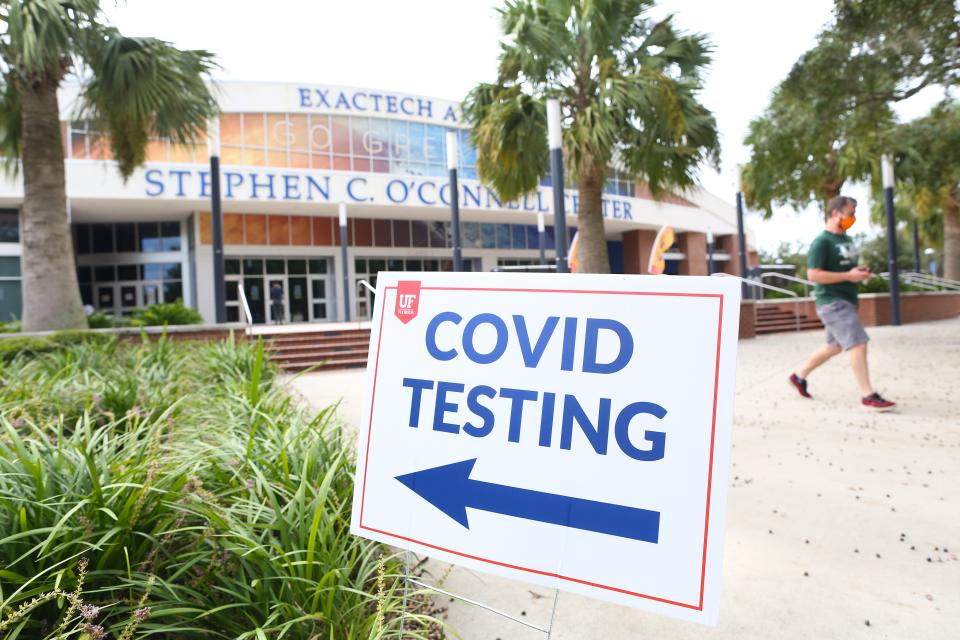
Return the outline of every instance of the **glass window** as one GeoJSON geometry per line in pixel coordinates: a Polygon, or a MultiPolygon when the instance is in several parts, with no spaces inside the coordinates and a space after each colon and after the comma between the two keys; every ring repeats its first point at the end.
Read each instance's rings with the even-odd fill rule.
{"type": "Polygon", "coordinates": [[[439,271],[439,260],[423,260],[423,271],[428,272],[432,272],[439,271]]]}
{"type": "Polygon", "coordinates": [[[424,146],[425,130],[425,125],[418,123],[409,123],[408,133],[409,137],[409,157],[411,161],[422,163],[426,161],[424,146]]]}
{"type": "Polygon", "coordinates": [[[160,223],[161,241],[161,251],[181,251],[180,224],[178,221],[169,221],[160,223]]]}
{"type": "Polygon", "coordinates": [[[91,267],[85,266],[81,266],[77,268],[77,272],[78,282],[83,283],[88,283],[92,281],[92,271],[91,267]]]}
{"type": "Polygon", "coordinates": [[[421,260],[417,259],[410,259],[406,260],[405,269],[407,271],[423,271],[423,264],[421,260]]]}
{"type": "Polygon", "coordinates": [[[154,263],[142,265],[143,274],[142,279],[145,280],[161,280],[163,277],[164,265],[160,263],[154,263]]]}
{"type": "Polygon", "coordinates": [[[113,232],[113,224],[94,224],[92,227],[93,253],[114,253],[113,232]]]}
{"type": "Polygon", "coordinates": [[[511,226],[511,232],[513,241],[512,244],[512,248],[517,249],[521,249],[526,248],[526,233],[525,226],[515,224],[511,226]]]}
{"type": "Polygon", "coordinates": [[[93,305],[93,299],[92,286],[86,284],[79,287],[80,291],[82,304],[87,305],[93,305]]]}
{"type": "Polygon", "coordinates": [[[355,272],[358,274],[364,274],[368,273],[367,270],[367,261],[364,259],[355,259],[355,272]]]}
{"type": "Polygon", "coordinates": [[[308,262],[309,272],[312,274],[323,274],[327,273],[328,269],[328,263],[327,259],[310,259],[308,262]]]}
{"type": "Polygon", "coordinates": [[[444,165],[446,160],[445,147],[445,130],[441,126],[429,125],[426,128],[426,138],[424,146],[424,153],[426,161],[431,163],[444,165]]]}
{"type": "Polygon", "coordinates": [[[462,229],[462,245],[466,248],[478,248],[481,246],[480,235],[480,227],[479,223],[465,222],[462,229]]]}
{"type": "Polygon", "coordinates": [[[226,309],[226,318],[228,322],[239,322],[240,313],[239,311],[239,307],[235,306],[228,306],[226,309]]]}
{"type": "Polygon", "coordinates": [[[19,242],[19,237],[18,214],[16,210],[0,210],[0,243],[15,243],[19,242]]]}
{"type": "Polygon", "coordinates": [[[411,243],[410,230],[410,222],[406,220],[395,220],[392,222],[393,230],[393,236],[394,246],[399,247],[409,247],[411,243]]]}
{"type": "MultiPolygon", "coordinates": [[[[555,231],[553,226],[547,226],[545,229],[545,245],[546,249],[551,251],[556,249],[555,236],[555,231]]],[[[576,231],[572,228],[567,228],[568,239],[572,239],[572,238],[576,231]]]]}
{"type": "Polygon", "coordinates": [[[321,279],[314,279],[311,284],[312,294],[313,299],[320,299],[325,298],[325,281],[321,279]]]}
{"type": "Polygon", "coordinates": [[[263,260],[257,259],[243,259],[243,273],[246,275],[263,274],[264,270],[263,260]]]}
{"type": "Polygon", "coordinates": [[[374,276],[380,272],[386,270],[386,265],[384,260],[371,259],[368,263],[369,267],[369,271],[368,273],[372,276],[374,276]]]}
{"type": "Polygon", "coordinates": [[[94,275],[97,282],[111,282],[115,281],[115,268],[112,266],[98,266],[94,268],[94,275]]]}
{"type": "Polygon", "coordinates": [[[511,248],[511,241],[510,226],[506,224],[496,224],[496,248],[507,249],[511,248]]]}
{"type": "MultiPolygon", "coordinates": [[[[535,249],[539,249],[539,235],[538,228],[534,225],[524,225],[526,232],[526,248],[535,249]]],[[[548,249],[549,247],[549,238],[548,240],[548,249]]],[[[550,228],[547,229],[549,232],[550,228]]]]}
{"type": "Polygon", "coordinates": [[[122,281],[133,281],[138,280],[138,269],[137,265],[120,265],[117,267],[118,271],[118,279],[122,281]]]}
{"type": "Polygon", "coordinates": [[[450,246],[449,239],[449,224],[441,221],[435,221],[430,223],[430,246],[433,248],[444,248],[450,246]]]}
{"type": "Polygon", "coordinates": [[[182,279],[181,263],[176,262],[176,263],[162,263],[163,275],[163,280],[178,280],[182,279]]]}
{"type": "Polygon", "coordinates": [[[138,223],[138,232],[141,252],[153,252],[161,250],[161,246],[158,223],[138,223]]]}
{"type": "Polygon", "coordinates": [[[480,225],[481,245],[484,248],[489,249],[496,248],[496,232],[495,225],[490,223],[484,223],[480,225]]]}
{"type": "MultiPolygon", "coordinates": [[[[0,257],[0,277],[10,278],[8,277],[17,278],[21,276],[20,263],[19,257],[0,257]]],[[[0,322],[5,321],[4,319],[0,318],[0,322]]]]}
{"type": "Polygon", "coordinates": [[[240,260],[236,259],[226,259],[224,263],[225,267],[225,274],[230,275],[238,275],[241,273],[240,266],[240,260]]]}
{"type": "Polygon", "coordinates": [[[228,301],[239,301],[239,282],[236,280],[227,280],[225,283],[225,299],[228,301]]]}
{"type": "Polygon", "coordinates": [[[243,125],[243,146],[248,149],[252,148],[263,149],[265,145],[264,114],[260,113],[244,113],[242,121],[243,125]]]}
{"type": "Polygon", "coordinates": [[[90,232],[89,225],[82,224],[74,225],[74,233],[76,240],[76,250],[78,254],[89,254],[91,249],[90,242],[90,232]]]}
{"type": "Polygon", "coordinates": [[[266,274],[285,274],[285,261],[282,259],[266,259],[266,274]]]}
{"type": "Polygon", "coordinates": [[[298,259],[294,260],[287,260],[287,268],[288,274],[295,275],[305,275],[307,271],[306,261],[302,259],[298,259]]]}
{"type": "Polygon", "coordinates": [[[387,271],[391,271],[395,272],[400,271],[404,271],[404,261],[401,259],[387,259],[387,271]]]}
{"type": "Polygon", "coordinates": [[[427,222],[418,220],[411,221],[412,237],[412,243],[414,247],[420,248],[429,246],[429,230],[427,222]]]}
{"type": "Polygon", "coordinates": [[[182,286],[181,282],[169,282],[163,284],[163,299],[165,303],[172,303],[179,299],[182,300],[183,297],[182,286]]]}
{"type": "Polygon", "coordinates": [[[408,134],[406,122],[391,120],[389,123],[391,157],[395,160],[408,160],[410,156],[410,139],[408,134]]]}
{"type": "Polygon", "coordinates": [[[350,144],[350,133],[349,120],[345,117],[339,117],[333,116],[331,120],[332,131],[333,153],[347,156],[351,153],[350,144]]]}
{"type": "Polygon", "coordinates": [[[147,284],[142,286],[143,304],[147,306],[159,303],[160,302],[158,286],[153,284],[147,284]]]}
{"type": "Polygon", "coordinates": [[[135,252],[137,249],[135,228],[136,230],[136,225],[132,223],[121,223],[115,225],[116,239],[116,252],[135,252]]]}

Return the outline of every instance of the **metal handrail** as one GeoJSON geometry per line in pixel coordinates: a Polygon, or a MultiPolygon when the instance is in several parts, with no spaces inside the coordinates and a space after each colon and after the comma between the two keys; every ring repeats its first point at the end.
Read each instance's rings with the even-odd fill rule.
{"type": "Polygon", "coordinates": [[[249,328],[253,323],[252,315],[242,284],[238,284],[238,292],[241,303],[241,308],[246,319],[246,323],[249,328]]]}
{"type": "Polygon", "coordinates": [[[785,274],[781,274],[776,272],[765,272],[759,276],[761,282],[764,278],[771,277],[775,277],[790,281],[799,283],[804,285],[804,297],[809,297],[809,286],[815,286],[815,282],[805,279],[785,274]]]}
{"type": "Polygon", "coordinates": [[[928,284],[950,290],[960,290],[960,281],[940,277],[920,272],[910,271],[902,274],[905,279],[918,280],[928,284]]]}
{"type": "MultiPolygon", "coordinates": [[[[940,287],[938,288],[932,288],[933,291],[940,291],[944,290],[951,291],[960,291],[960,282],[943,278],[936,277],[916,272],[906,272],[901,274],[906,283],[923,288],[940,287]]],[[[890,277],[890,272],[881,272],[879,276],[889,281],[890,277]]]]}
{"type": "MultiPolygon", "coordinates": [[[[743,283],[747,285],[780,292],[796,299],[798,298],[798,294],[792,291],[771,285],[764,284],[764,283],[722,272],[714,272],[711,276],[728,277],[738,278],[743,283]]],[[[795,325],[798,332],[800,328],[799,311],[799,304],[794,304],[795,325]]],[[[756,324],[757,306],[753,305],[754,319],[754,324],[756,324]]]]}

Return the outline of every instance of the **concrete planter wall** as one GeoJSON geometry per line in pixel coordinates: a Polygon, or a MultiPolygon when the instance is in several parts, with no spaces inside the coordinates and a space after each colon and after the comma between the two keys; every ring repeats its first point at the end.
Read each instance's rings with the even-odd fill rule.
{"type": "MultiPolygon", "coordinates": [[[[948,319],[960,316],[960,292],[907,292],[901,294],[901,319],[904,324],[948,319]]],[[[779,308],[792,310],[799,305],[799,312],[811,315],[815,314],[814,302],[812,298],[755,301],[746,300],[741,303],[740,324],[740,338],[751,338],[756,336],[754,305],[775,305],[779,308]]],[[[889,325],[891,320],[890,296],[887,292],[874,294],[861,294],[859,298],[859,309],[861,320],[865,326],[874,326],[889,325]]]]}

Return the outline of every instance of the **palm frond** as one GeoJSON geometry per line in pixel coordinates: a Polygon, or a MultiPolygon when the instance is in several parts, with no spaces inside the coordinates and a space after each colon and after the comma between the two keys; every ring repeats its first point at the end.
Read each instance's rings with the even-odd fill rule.
{"type": "Polygon", "coordinates": [[[146,147],[150,135],[166,137],[179,144],[195,142],[205,129],[207,120],[219,111],[209,75],[216,67],[211,53],[200,50],[181,50],[159,39],[125,37],[113,28],[104,28],[92,34],[86,44],[85,59],[93,75],[83,90],[83,108],[100,129],[109,134],[111,149],[123,176],[128,177],[144,160],[146,147]]]}
{"type": "Polygon", "coordinates": [[[22,153],[22,110],[20,94],[8,74],[2,81],[0,88],[0,170],[10,178],[18,173],[20,165],[19,160],[22,153]]]}

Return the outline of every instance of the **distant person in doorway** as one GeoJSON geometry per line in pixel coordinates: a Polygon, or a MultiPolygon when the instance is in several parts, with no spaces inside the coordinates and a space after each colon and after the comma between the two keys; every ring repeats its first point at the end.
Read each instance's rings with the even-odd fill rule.
{"type": "Polygon", "coordinates": [[[271,309],[272,320],[276,324],[282,323],[284,311],[283,306],[283,289],[279,282],[273,282],[270,289],[271,309]]]}
{"type": "Polygon", "coordinates": [[[851,237],[845,232],[855,223],[856,199],[838,195],[827,202],[827,219],[824,231],[812,242],[808,254],[808,278],[815,283],[816,310],[826,329],[826,343],[811,354],[803,365],[789,377],[790,382],[804,398],[813,398],[808,391],[807,377],[818,367],[843,350],[850,352],[851,366],[862,397],[861,404],[869,410],[886,411],[893,409],[896,405],[880,396],[871,385],[868,368],[867,353],[868,336],[861,322],[858,311],[858,284],[873,276],[868,267],[858,265],[858,252],[851,237]]]}

